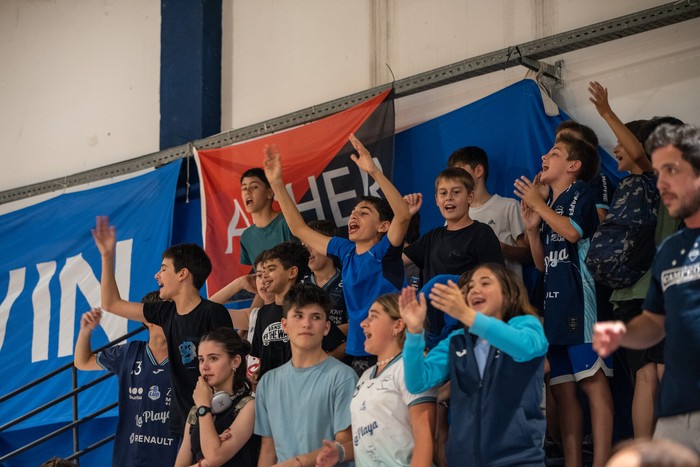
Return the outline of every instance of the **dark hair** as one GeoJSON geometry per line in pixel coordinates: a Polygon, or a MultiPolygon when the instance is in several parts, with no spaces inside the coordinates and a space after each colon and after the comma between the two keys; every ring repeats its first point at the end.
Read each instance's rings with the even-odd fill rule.
{"type": "Polygon", "coordinates": [[[700,176],[700,132],[697,126],[688,124],[680,125],[662,124],[656,128],[646,141],[645,148],[649,154],[660,148],[671,145],[680,151],[682,155],[682,159],[688,162],[693,168],[695,174],[700,176]]]}
{"type": "Polygon", "coordinates": [[[358,198],[356,206],[362,202],[366,202],[374,207],[379,214],[379,218],[381,222],[387,221],[392,222],[394,215],[392,208],[386,199],[374,196],[366,195],[358,198]]]}
{"type": "Polygon", "coordinates": [[[307,224],[311,229],[324,235],[328,237],[332,237],[337,235],[337,230],[336,226],[332,221],[328,220],[312,220],[307,224]]]}
{"type": "Polygon", "coordinates": [[[198,290],[201,288],[212,270],[212,264],[206,252],[197,244],[190,243],[175,245],[170,247],[163,252],[162,257],[172,260],[176,273],[184,268],[188,269],[192,277],[194,287],[198,290]]]}
{"type": "Polygon", "coordinates": [[[304,275],[308,272],[308,263],[310,254],[308,250],[299,243],[292,241],[288,241],[279,244],[268,250],[267,249],[265,261],[278,260],[285,270],[295,267],[299,270],[294,282],[299,282],[304,275]]]}
{"type": "Polygon", "coordinates": [[[468,290],[468,285],[472,279],[473,275],[478,269],[483,268],[487,269],[492,272],[497,279],[501,287],[503,295],[503,314],[502,319],[505,323],[516,316],[527,315],[539,316],[536,309],[530,304],[527,291],[521,278],[515,273],[502,264],[496,263],[484,263],[463,274],[459,279],[458,284],[459,288],[468,290]]]}
{"type": "Polygon", "coordinates": [[[473,192],[475,183],[471,174],[460,168],[454,167],[450,167],[439,173],[435,181],[435,189],[437,193],[439,183],[444,180],[449,180],[454,181],[463,185],[468,192],[473,192]]]}
{"type": "Polygon", "coordinates": [[[242,184],[243,179],[249,177],[254,177],[259,179],[265,184],[267,188],[271,188],[270,184],[262,168],[255,167],[247,170],[241,175],[240,181],[242,184]]]}
{"type": "Polygon", "coordinates": [[[556,143],[563,143],[566,147],[568,154],[567,160],[572,161],[577,160],[581,162],[581,166],[575,178],[588,182],[599,172],[600,162],[600,156],[595,148],[583,140],[575,138],[566,133],[557,136],[556,143]]]}
{"type": "Polygon", "coordinates": [[[287,318],[289,310],[295,309],[314,304],[323,309],[327,321],[329,316],[331,307],[331,300],[328,294],[321,288],[313,284],[307,284],[301,283],[293,286],[284,296],[282,305],[283,309],[283,317],[287,318]]]}
{"type": "Polygon", "coordinates": [[[142,297],[141,302],[142,303],[155,303],[163,301],[160,297],[160,292],[159,290],[155,290],[148,293],[142,297]]]}
{"type": "Polygon", "coordinates": [[[42,463],[40,467],[74,467],[78,465],[73,462],[57,457],[53,457],[43,463],[42,463]]]}
{"type": "Polygon", "coordinates": [[[613,450],[613,456],[623,451],[630,451],[636,453],[639,457],[639,467],[692,467],[700,465],[700,459],[697,453],[685,446],[668,439],[656,438],[652,439],[637,439],[627,440],[617,444],[613,450]]]}
{"type": "Polygon", "coordinates": [[[599,144],[598,138],[594,130],[587,126],[573,120],[566,120],[559,124],[554,134],[559,135],[560,132],[570,133],[574,133],[573,137],[577,139],[581,139],[591,145],[596,151],[599,144]]]}
{"type": "Polygon", "coordinates": [[[448,168],[453,168],[458,164],[469,165],[473,170],[480,164],[484,170],[484,181],[486,181],[488,177],[489,167],[489,162],[487,153],[481,148],[477,146],[468,146],[456,150],[448,157],[448,168]]]}
{"type": "Polygon", "coordinates": [[[241,357],[241,362],[233,377],[233,390],[235,392],[245,387],[251,388],[251,385],[247,377],[247,356],[251,351],[251,347],[250,343],[242,339],[234,329],[227,327],[220,327],[209,332],[203,335],[200,340],[200,344],[203,342],[214,342],[222,345],[226,353],[232,358],[237,355],[241,357]]]}
{"type": "MultiPolygon", "coordinates": [[[[649,137],[659,126],[663,124],[678,125],[682,125],[685,123],[677,118],[669,116],[664,116],[662,117],[656,116],[649,120],[648,120],[644,126],[640,131],[639,137],[639,141],[644,145],[649,137]]],[[[651,153],[647,152],[647,155],[650,159],[651,153]]]]}
{"type": "Polygon", "coordinates": [[[264,250],[258,254],[253,263],[253,269],[254,271],[257,266],[257,265],[262,263],[263,264],[268,258],[268,251],[270,250],[264,250]]]}
{"type": "MultiPolygon", "coordinates": [[[[627,129],[632,133],[639,142],[643,144],[645,138],[643,134],[645,130],[650,121],[648,120],[634,120],[624,124],[627,129]]],[[[650,159],[650,155],[646,153],[647,159],[650,159]]]]}

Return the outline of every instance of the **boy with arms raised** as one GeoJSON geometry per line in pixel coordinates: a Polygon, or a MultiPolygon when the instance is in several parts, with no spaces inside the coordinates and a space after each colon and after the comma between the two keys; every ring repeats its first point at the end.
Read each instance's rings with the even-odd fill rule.
{"type": "MultiPolygon", "coordinates": [[[[331,310],[329,318],[343,332],[347,335],[348,325],[348,317],[343,288],[342,277],[340,269],[336,266],[335,259],[314,250],[307,245],[306,246],[310,253],[308,265],[310,272],[307,276],[303,278],[302,282],[316,285],[320,287],[328,294],[331,299],[331,310]]],[[[328,220],[315,220],[307,223],[312,229],[332,238],[336,233],[336,228],[333,222],[328,220]]]]}
{"type": "Polygon", "coordinates": [[[242,197],[246,211],[252,216],[253,224],[244,230],[240,239],[241,250],[240,257],[240,263],[244,265],[251,265],[260,253],[278,244],[292,239],[291,233],[283,216],[272,208],[274,196],[264,171],[260,168],[251,168],[243,173],[241,180],[242,197]]]}
{"type": "Polygon", "coordinates": [[[92,234],[102,258],[101,303],[103,309],[122,317],[136,321],[152,323],[162,327],[167,341],[172,389],[174,400],[170,407],[170,428],[172,432],[182,436],[188,411],[194,405],[192,394],[199,375],[196,349],[200,336],[219,327],[232,327],[232,321],[225,307],[201,298],[199,292],[211,270],[211,262],[202,248],[193,244],[174,245],[164,251],[161,267],[155,277],[160,287],[160,298],[164,301],[155,303],[136,303],[121,299],[114,275],[114,261],[116,242],[116,232],[107,217],[98,217],[92,234]]]}
{"type": "Polygon", "coordinates": [[[612,399],[606,376],[611,374],[610,365],[594,352],[591,343],[593,325],[597,319],[596,294],[594,282],[584,263],[591,236],[598,225],[596,206],[587,183],[598,171],[599,157],[595,149],[588,143],[561,133],[549,153],[543,156],[540,181],[551,188],[549,203],[541,196],[535,184],[523,176],[515,182],[515,194],[522,200],[521,210],[535,266],[544,273],[545,294],[544,327],[549,342],[550,384],[558,409],[566,465],[581,466],[582,414],[576,394],[577,383],[589,399],[594,447],[594,466],[603,466],[610,455],[612,432],[612,399]]]}
{"type": "Polygon", "coordinates": [[[364,351],[364,335],[359,324],[366,318],[370,306],[376,297],[385,293],[398,291],[403,285],[404,273],[401,257],[401,249],[411,216],[408,206],[396,189],[375,164],[370,154],[355,136],[351,135],[349,140],[359,154],[350,156],[360,169],[372,177],[386,196],[386,200],[368,196],[361,198],[353,210],[348,221],[348,240],[338,237],[329,237],[313,230],[307,226],[284,185],[280,153],[276,146],[268,146],[265,151],[265,171],[293,234],[313,250],[338,257],[342,264],[342,277],[349,320],[349,325],[346,352],[350,357],[350,363],[359,375],[377,359],[364,351]]]}
{"type": "MultiPolygon", "coordinates": [[[[273,303],[262,306],[259,310],[253,333],[251,355],[260,359],[260,367],[258,377],[262,377],[265,373],[286,363],[291,357],[291,350],[289,344],[289,338],[283,329],[282,323],[283,309],[283,299],[292,286],[299,282],[306,269],[309,258],[308,250],[300,244],[293,242],[284,242],[266,251],[263,266],[263,283],[268,292],[274,294],[275,299],[273,303]]],[[[346,337],[332,324],[333,329],[329,331],[329,336],[323,340],[324,348],[329,351],[333,350],[344,342],[346,337]]]]}
{"type": "Polygon", "coordinates": [[[330,308],[330,301],[326,293],[315,285],[299,284],[290,289],[284,298],[282,325],[290,340],[292,357],[286,364],[265,374],[257,386],[255,406],[255,434],[262,436],[261,449],[258,466],[265,467],[273,465],[301,467],[316,465],[316,457],[323,447],[323,439],[334,440],[339,444],[351,441],[350,401],[358,378],[351,368],[328,356],[322,347],[323,337],[331,330],[328,315],[330,308]]]}

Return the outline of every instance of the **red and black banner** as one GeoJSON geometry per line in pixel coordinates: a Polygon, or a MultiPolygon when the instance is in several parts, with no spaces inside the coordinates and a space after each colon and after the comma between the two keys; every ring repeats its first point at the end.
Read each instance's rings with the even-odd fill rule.
{"type": "Polygon", "coordinates": [[[369,150],[385,174],[390,178],[393,171],[394,125],[393,93],[389,91],[352,108],[306,125],[298,127],[255,140],[217,149],[200,151],[196,159],[200,173],[204,248],[212,260],[213,270],[207,282],[208,295],[213,294],[235,278],[250,271],[250,266],[240,264],[240,234],[253,222],[243,205],[240,187],[240,176],[251,167],[262,167],[264,146],[274,143],[278,145],[282,158],[284,180],[305,219],[331,219],[339,227],[346,229],[347,220],[358,196],[369,194],[378,196],[378,188],[373,180],[359,170],[350,157],[354,150],[348,141],[349,134],[354,133],[369,150]]]}

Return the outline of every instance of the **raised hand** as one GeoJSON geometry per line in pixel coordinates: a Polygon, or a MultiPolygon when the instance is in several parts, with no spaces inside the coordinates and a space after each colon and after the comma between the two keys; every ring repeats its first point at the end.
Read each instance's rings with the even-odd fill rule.
{"type": "Polygon", "coordinates": [[[416,214],[420,209],[422,205],[422,193],[414,193],[403,196],[403,198],[406,202],[408,206],[410,215],[412,216],[416,214]]]}
{"type": "Polygon", "coordinates": [[[591,96],[589,99],[595,106],[599,114],[604,118],[608,115],[612,114],[612,110],[609,103],[608,94],[608,90],[599,83],[595,81],[589,83],[588,90],[591,96]]]}
{"type": "Polygon", "coordinates": [[[435,308],[445,313],[463,323],[470,325],[473,323],[474,317],[476,312],[467,305],[462,291],[459,288],[456,283],[450,280],[447,284],[436,283],[430,291],[429,296],[431,303],[435,308]]]}
{"type": "Polygon", "coordinates": [[[374,162],[370,153],[360,141],[356,138],[354,134],[350,134],[349,140],[357,152],[357,154],[351,155],[351,158],[361,170],[371,175],[376,171],[379,170],[374,162]]]}
{"type": "Polygon", "coordinates": [[[622,340],[627,332],[625,324],[620,321],[610,321],[606,322],[595,323],[592,341],[593,348],[601,357],[605,358],[620,347],[622,340]]]}
{"type": "Polygon", "coordinates": [[[406,325],[408,332],[415,334],[420,333],[423,329],[425,319],[427,312],[427,303],[425,297],[421,292],[417,298],[415,289],[411,286],[403,288],[399,297],[399,308],[401,317],[406,325]]]}
{"type": "Polygon", "coordinates": [[[80,331],[92,331],[96,328],[100,321],[102,316],[102,312],[100,308],[94,308],[89,311],[84,313],[81,317],[80,324],[80,331]]]}
{"type": "Polygon", "coordinates": [[[282,168],[280,151],[276,144],[272,144],[270,145],[266,145],[264,151],[265,156],[264,161],[264,171],[269,182],[282,180],[282,168]]]}
{"type": "Polygon", "coordinates": [[[112,257],[114,254],[116,243],[116,231],[115,227],[109,224],[109,220],[107,216],[98,216],[96,219],[96,228],[91,230],[93,238],[98,249],[103,257],[108,256],[112,257]]]}

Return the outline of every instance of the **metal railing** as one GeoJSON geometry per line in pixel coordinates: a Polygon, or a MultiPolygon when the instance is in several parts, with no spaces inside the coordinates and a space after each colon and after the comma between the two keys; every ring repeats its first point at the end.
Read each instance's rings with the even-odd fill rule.
{"type": "MultiPolygon", "coordinates": [[[[114,434],[92,444],[84,449],[80,449],[78,428],[82,423],[92,420],[118,406],[116,401],[79,419],[78,394],[114,376],[112,373],[105,374],[81,386],[78,385],[78,372],[73,363],[69,363],[0,397],[0,404],[5,403],[28,390],[38,386],[56,376],[70,370],[72,374],[72,390],[36,408],[30,410],[24,414],[0,426],[1,433],[68,399],[72,399],[72,421],[65,425],[11,452],[0,457],[0,462],[6,461],[36,447],[45,442],[72,429],[73,447],[73,453],[65,460],[79,460],[80,456],[90,452],[113,440],[114,434]]],[[[92,351],[96,353],[114,345],[146,330],[145,325],[136,329],[92,351]]]]}

